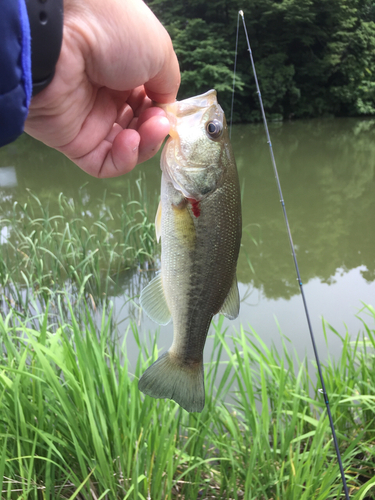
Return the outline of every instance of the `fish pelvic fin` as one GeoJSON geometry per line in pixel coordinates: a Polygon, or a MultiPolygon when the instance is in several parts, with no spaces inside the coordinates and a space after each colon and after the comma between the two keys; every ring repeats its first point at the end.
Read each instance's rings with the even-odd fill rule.
{"type": "Polygon", "coordinates": [[[142,291],[140,297],[140,303],[145,312],[152,320],[161,325],[165,325],[169,323],[171,319],[171,314],[168,307],[165,296],[163,286],[161,274],[158,274],[142,291]]]}
{"type": "Polygon", "coordinates": [[[229,319],[233,320],[238,317],[240,306],[240,299],[239,295],[237,279],[236,275],[235,275],[229,292],[219,312],[225,316],[229,319]]]}
{"type": "Polygon", "coordinates": [[[138,385],[139,390],[149,396],[156,398],[164,398],[172,399],[188,412],[200,412],[204,409],[205,399],[203,361],[195,363],[187,363],[177,357],[168,351],[165,353],[147,369],[140,379],[138,385]]]}

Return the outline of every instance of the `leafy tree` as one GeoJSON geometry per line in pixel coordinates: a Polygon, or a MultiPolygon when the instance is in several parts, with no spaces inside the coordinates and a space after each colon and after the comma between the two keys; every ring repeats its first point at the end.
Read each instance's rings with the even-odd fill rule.
{"type": "MultiPolygon", "coordinates": [[[[243,0],[240,5],[238,0],[219,0],[213,3],[202,0],[154,0],[147,2],[170,32],[181,65],[182,81],[179,99],[213,88],[218,89],[220,101],[228,112],[231,92],[236,28],[239,8],[244,10],[266,112],[271,118],[308,117],[323,115],[375,115],[375,1],[368,0],[243,0]]],[[[256,121],[260,119],[259,107],[246,42],[241,28],[239,43],[236,81],[235,118],[239,121],[256,121]]]]}
{"type": "MultiPolygon", "coordinates": [[[[180,22],[176,22],[169,26],[169,30],[174,42],[175,50],[181,65],[181,73],[182,81],[179,95],[181,99],[204,92],[214,87],[221,96],[221,103],[228,103],[232,92],[233,72],[233,54],[222,44],[218,44],[218,40],[217,33],[219,26],[215,24],[208,25],[203,19],[192,19],[187,21],[184,25],[180,22]]],[[[236,88],[240,90],[244,87],[241,79],[238,75],[236,79],[236,88]]]]}

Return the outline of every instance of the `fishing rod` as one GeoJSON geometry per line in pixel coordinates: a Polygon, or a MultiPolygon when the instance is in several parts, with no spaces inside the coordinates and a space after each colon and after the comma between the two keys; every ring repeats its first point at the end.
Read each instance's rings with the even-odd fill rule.
{"type": "Polygon", "coordinates": [[[230,126],[230,133],[232,126],[233,107],[234,97],[235,77],[237,57],[238,38],[239,30],[239,19],[241,15],[245,33],[247,45],[251,62],[264,125],[268,146],[269,144],[270,154],[281,203],[290,244],[299,286],[302,298],[309,331],[316,361],[321,385],[320,391],[323,395],[327,411],[336,453],[341,475],[346,500],[350,500],[348,489],[339,448],[329,402],[328,396],[326,390],[322,371],[317,348],[307,305],[293,241],[288,219],[277,168],[265,113],[253,57],[247,30],[243,10],[238,11],[237,26],[236,47],[234,71],[232,100],[230,126]]]}

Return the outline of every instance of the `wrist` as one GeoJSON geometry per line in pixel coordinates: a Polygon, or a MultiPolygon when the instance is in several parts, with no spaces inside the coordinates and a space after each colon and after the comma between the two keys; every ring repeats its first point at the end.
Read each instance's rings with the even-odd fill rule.
{"type": "Polygon", "coordinates": [[[63,0],[26,0],[26,5],[29,19],[31,36],[31,66],[33,89],[33,96],[37,94],[45,88],[53,79],[56,64],[61,50],[63,27],[63,0]]]}

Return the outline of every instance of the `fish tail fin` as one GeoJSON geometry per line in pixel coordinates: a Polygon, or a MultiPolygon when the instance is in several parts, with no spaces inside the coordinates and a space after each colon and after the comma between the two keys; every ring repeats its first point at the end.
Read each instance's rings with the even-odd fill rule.
{"type": "Polygon", "coordinates": [[[147,369],[140,379],[138,384],[139,390],[148,395],[155,398],[167,398],[172,399],[188,412],[200,412],[204,409],[205,398],[204,379],[203,360],[195,363],[187,363],[169,352],[165,353],[147,369]]]}

